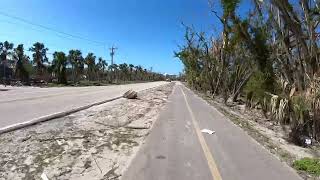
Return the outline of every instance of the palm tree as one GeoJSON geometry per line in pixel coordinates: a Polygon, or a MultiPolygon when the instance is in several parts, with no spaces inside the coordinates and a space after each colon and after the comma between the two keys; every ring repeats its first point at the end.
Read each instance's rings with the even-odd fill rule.
{"type": "Polygon", "coordinates": [[[87,71],[88,79],[90,80],[94,80],[94,75],[96,67],[95,68],[95,63],[96,55],[95,57],[93,53],[88,53],[88,54],[85,59],[85,63],[87,66],[87,71]]]}
{"type": "Polygon", "coordinates": [[[128,65],[125,63],[121,64],[119,64],[120,74],[121,72],[121,77],[119,77],[123,79],[121,80],[126,80],[127,79],[128,71],[128,65]]]}
{"type": "Polygon", "coordinates": [[[71,50],[69,51],[68,60],[71,65],[72,65],[72,69],[73,81],[74,83],[78,81],[79,77],[79,76],[81,73],[81,68],[83,65],[83,59],[82,54],[80,50],[71,50]]]}
{"type": "Polygon", "coordinates": [[[111,82],[114,80],[117,80],[119,78],[117,76],[118,72],[117,74],[118,69],[118,65],[117,64],[113,64],[108,67],[108,68],[111,73],[111,77],[112,75],[111,79],[112,77],[111,82]]]}
{"type": "Polygon", "coordinates": [[[130,79],[129,68],[128,64],[124,63],[124,68],[125,76],[126,80],[129,80],[130,79]]]}
{"type": "Polygon", "coordinates": [[[42,43],[37,42],[32,45],[34,46],[29,49],[32,53],[33,51],[33,63],[36,64],[36,70],[38,75],[39,75],[43,74],[45,67],[43,63],[46,62],[48,62],[48,58],[47,58],[46,54],[48,50],[48,48],[45,48],[44,44],[42,43]]]}
{"type": "MultiPolygon", "coordinates": [[[[102,57],[99,57],[98,59],[98,63],[96,65],[97,73],[98,81],[100,81],[101,74],[102,68],[103,64],[102,66],[102,61],[103,61],[102,57]]],[[[103,72],[102,73],[103,75],[103,72]]]]}
{"type": "Polygon", "coordinates": [[[148,79],[148,73],[147,69],[144,69],[143,72],[143,77],[144,79],[142,80],[147,81],[148,79]]]}
{"type": "Polygon", "coordinates": [[[136,80],[142,80],[142,76],[141,76],[143,69],[140,65],[139,65],[135,67],[136,73],[135,72],[136,76],[136,80]]]}
{"type": "Polygon", "coordinates": [[[104,61],[103,59],[102,64],[102,68],[103,74],[105,72],[106,68],[108,65],[108,64],[105,59],[104,61]]]}
{"type": "Polygon", "coordinates": [[[134,66],[133,64],[129,64],[130,75],[130,79],[132,82],[133,78],[133,74],[134,66]]]}
{"type": "Polygon", "coordinates": [[[99,57],[98,59],[97,68],[97,72],[99,80],[101,80],[100,78],[102,73],[102,78],[104,78],[105,72],[105,70],[108,65],[105,60],[104,61],[102,57],[99,57]]]}
{"type": "Polygon", "coordinates": [[[67,67],[68,60],[64,52],[55,52],[53,55],[53,60],[52,62],[53,70],[56,74],[58,78],[58,83],[62,84],[66,84],[67,83],[66,72],[66,65],[67,67]]]}
{"type": "Polygon", "coordinates": [[[14,50],[14,52],[13,57],[16,62],[16,65],[15,76],[21,79],[22,81],[27,83],[28,85],[29,83],[29,73],[26,69],[24,64],[28,63],[28,58],[24,53],[24,49],[23,44],[19,44],[14,50]]]}
{"type": "Polygon", "coordinates": [[[2,63],[3,67],[3,79],[7,78],[6,77],[7,60],[7,56],[12,54],[11,50],[13,49],[13,43],[8,43],[10,42],[6,41],[3,44],[1,41],[0,46],[0,59],[2,63]]]}

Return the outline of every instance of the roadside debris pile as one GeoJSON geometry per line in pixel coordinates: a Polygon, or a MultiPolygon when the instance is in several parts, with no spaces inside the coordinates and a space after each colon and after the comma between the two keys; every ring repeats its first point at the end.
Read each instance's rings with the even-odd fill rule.
{"type": "Polygon", "coordinates": [[[75,179],[79,180],[113,179],[119,179],[124,170],[129,166],[130,162],[148,134],[153,122],[156,120],[160,110],[165,104],[174,84],[170,84],[144,91],[139,93],[139,99],[128,99],[124,98],[84,110],[65,117],[53,120],[8,133],[0,135],[0,180],[9,179],[40,179],[45,176],[49,179],[70,180],[75,179]]]}

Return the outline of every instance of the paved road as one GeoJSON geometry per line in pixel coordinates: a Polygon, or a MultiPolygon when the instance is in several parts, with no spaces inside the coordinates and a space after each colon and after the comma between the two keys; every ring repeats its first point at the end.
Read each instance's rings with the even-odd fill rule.
{"type": "Polygon", "coordinates": [[[93,103],[98,101],[102,101],[120,96],[125,92],[130,89],[138,91],[164,84],[168,82],[153,82],[151,83],[143,83],[124,85],[103,86],[79,87],[44,88],[28,87],[8,87],[0,86],[0,129],[17,123],[20,123],[51,114],[68,110],[93,103]]]}
{"type": "Polygon", "coordinates": [[[146,141],[122,178],[124,180],[213,180],[218,180],[222,179],[227,180],[299,180],[300,178],[295,172],[268,152],[238,127],[233,124],[224,116],[201,99],[195,96],[192,92],[181,85],[177,85],[165,109],[160,115],[146,141]],[[216,131],[215,135],[204,134],[199,131],[204,128],[211,129],[216,131]]]}

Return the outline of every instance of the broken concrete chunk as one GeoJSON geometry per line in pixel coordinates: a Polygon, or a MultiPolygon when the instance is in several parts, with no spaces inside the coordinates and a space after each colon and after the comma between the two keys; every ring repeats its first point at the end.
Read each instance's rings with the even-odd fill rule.
{"type": "Polygon", "coordinates": [[[126,93],[124,93],[123,97],[129,99],[136,99],[137,97],[137,92],[132,90],[127,91],[126,93]]]}

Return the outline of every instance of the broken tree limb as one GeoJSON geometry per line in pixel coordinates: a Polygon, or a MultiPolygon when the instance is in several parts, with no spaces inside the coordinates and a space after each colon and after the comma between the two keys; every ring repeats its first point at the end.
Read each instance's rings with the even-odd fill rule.
{"type": "Polygon", "coordinates": [[[133,129],[148,129],[151,127],[147,126],[127,126],[124,128],[133,129]]]}
{"type": "Polygon", "coordinates": [[[114,165],[112,167],[103,177],[109,179],[107,180],[115,179],[121,176],[121,175],[116,174],[115,172],[119,167],[118,165],[117,167],[115,162],[114,165]]]}
{"type": "Polygon", "coordinates": [[[95,121],[94,122],[96,123],[100,125],[101,125],[112,128],[120,128],[117,126],[109,125],[101,122],[95,121]]]}
{"type": "Polygon", "coordinates": [[[55,137],[44,139],[39,139],[37,140],[41,142],[48,141],[60,140],[64,139],[62,140],[71,139],[82,139],[87,137],[85,136],[76,136],[72,137],[59,137],[53,138],[55,137]]]}
{"type": "Polygon", "coordinates": [[[32,136],[28,136],[24,138],[20,141],[23,142],[24,142],[32,138],[30,137],[32,136]]]}
{"type": "Polygon", "coordinates": [[[102,175],[102,171],[96,160],[92,154],[91,155],[92,157],[95,162],[96,166],[97,166],[101,173],[102,175]]]}
{"type": "Polygon", "coordinates": [[[117,175],[113,177],[108,179],[109,180],[113,180],[118,178],[122,175],[117,175]]]}

